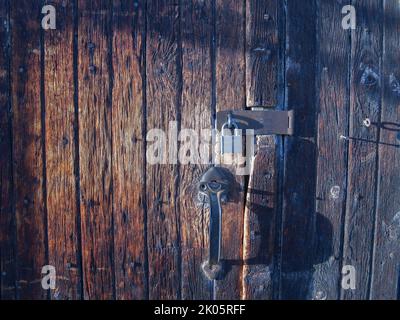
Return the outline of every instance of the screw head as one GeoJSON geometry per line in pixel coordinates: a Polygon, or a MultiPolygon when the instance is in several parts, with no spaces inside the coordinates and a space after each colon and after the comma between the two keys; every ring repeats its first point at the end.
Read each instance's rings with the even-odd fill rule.
{"type": "Polygon", "coordinates": [[[371,126],[371,120],[368,118],[366,118],[365,120],[364,118],[363,125],[368,128],[369,127],[371,126]]]}

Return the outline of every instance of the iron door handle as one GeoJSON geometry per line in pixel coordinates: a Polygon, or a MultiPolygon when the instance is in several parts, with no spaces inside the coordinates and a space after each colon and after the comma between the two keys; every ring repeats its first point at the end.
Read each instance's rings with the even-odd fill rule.
{"type": "Polygon", "coordinates": [[[205,195],[209,205],[210,216],[209,239],[209,256],[207,261],[203,262],[202,269],[205,275],[212,280],[218,280],[223,274],[223,264],[221,258],[222,230],[222,203],[228,198],[230,183],[222,168],[214,167],[208,170],[203,176],[199,185],[199,190],[201,194],[205,195]]]}

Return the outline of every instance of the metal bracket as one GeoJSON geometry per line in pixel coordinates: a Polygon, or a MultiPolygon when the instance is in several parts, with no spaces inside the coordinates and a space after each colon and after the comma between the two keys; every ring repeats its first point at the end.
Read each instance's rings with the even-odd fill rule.
{"type": "Polygon", "coordinates": [[[294,110],[287,111],[271,110],[227,110],[217,112],[216,123],[216,128],[220,131],[227,120],[229,113],[233,118],[239,129],[245,130],[246,129],[253,129],[255,135],[293,135],[294,129],[294,110]]]}

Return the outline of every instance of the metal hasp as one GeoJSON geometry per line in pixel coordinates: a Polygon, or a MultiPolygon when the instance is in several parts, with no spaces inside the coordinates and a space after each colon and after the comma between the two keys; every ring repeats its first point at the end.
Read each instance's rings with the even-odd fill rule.
{"type": "Polygon", "coordinates": [[[216,123],[217,130],[221,130],[226,122],[229,115],[233,118],[238,128],[243,130],[250,129],[254,130],[254,135],[293,135],[294,129],[294,110],[287,111],[269,110],[227,110],[217,112],[216,123]]]}
{"type": "Polygon", "coordinates": [[[225,171],[226,169],[219,167],[212,167],[203,175],[199,184],[199,192],[205,196],[209,204],[210,214],[209,241],[209,257],[207,261],[203,262],[202,267],[204,273],[210,280],[217,280],[223,275],[223,265],[221,259],[221,247],[222,235],[221,231],[222,219],[222,203],[228,199],[230,188],[232,184],[228,176],[225,171]]]}
{"type": "MultiPolygon", "coordinates": [[[[236,110],[221,111],[217,113],[216,126],[221,132],[222,137],[221,142],[221,155],[228,152],[237,153],[241,152],[242,137],[238,130],[243,130],[250,129],[254,131],[254,135],[269,135],[273,134],[282,135],[293,135],[293,111],[255,110],[256,111],[236,110]],[[230,130],[234,132],[234,136],[224,136],[224,130],[230,130]]],[[[233,183],[232,179],[225,168],[219,167],[212,167],[203,175],[199,183],[198,187],[200,194],[205,196],[209,204],[210,214],[209,241],[209,257],[207,261],[203,262],[202,269],[205,275],[211,280],[219,280],[223,275],[223,265],[221,260],[222,222],[222,203],[227,201],[230,194],[233,183]]]]}

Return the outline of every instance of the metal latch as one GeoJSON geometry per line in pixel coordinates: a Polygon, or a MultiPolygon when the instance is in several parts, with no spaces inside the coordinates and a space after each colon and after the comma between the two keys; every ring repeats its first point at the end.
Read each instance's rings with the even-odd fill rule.
{"type": "Polygon", "coordinates": [[[242,130],[250,129],[254,130],[254,135],[293,135],[294,129],[294,114],[293,110],[288,111],[270,110],[229,110],[217,112],[216,123],[216,129],[221,131],[226,122],[228,117],[232,117],[234,120],[238,128],[242,130]]]}
{"type": "MultiPolygon", "coordinates": [[[[242,140],[242,136],[241,132],[248,129],[253,131],[255,135],[292,135],[293,131],[294,115],[293,111],[257,110],[228,110],[218,112],[216,120],[216,129],[221,131],[221,154],[230,153],[236,154],[241,152],[242,140]],[[230,130],[233,135],[226,135],[224,130],[230,130]]],[[[200,194],[206,197],[210,210],[209,245],[209,256],[207,261],[203,262],[202,269],[205,275],[212,280],[217,280],[223,277],[224,270],[221,258],[222,224],[222,204],[228,200],[232,190],[231,189],[234,183],[223,167],[212,167],[203,175],[198,186],[200,194]]]]}

